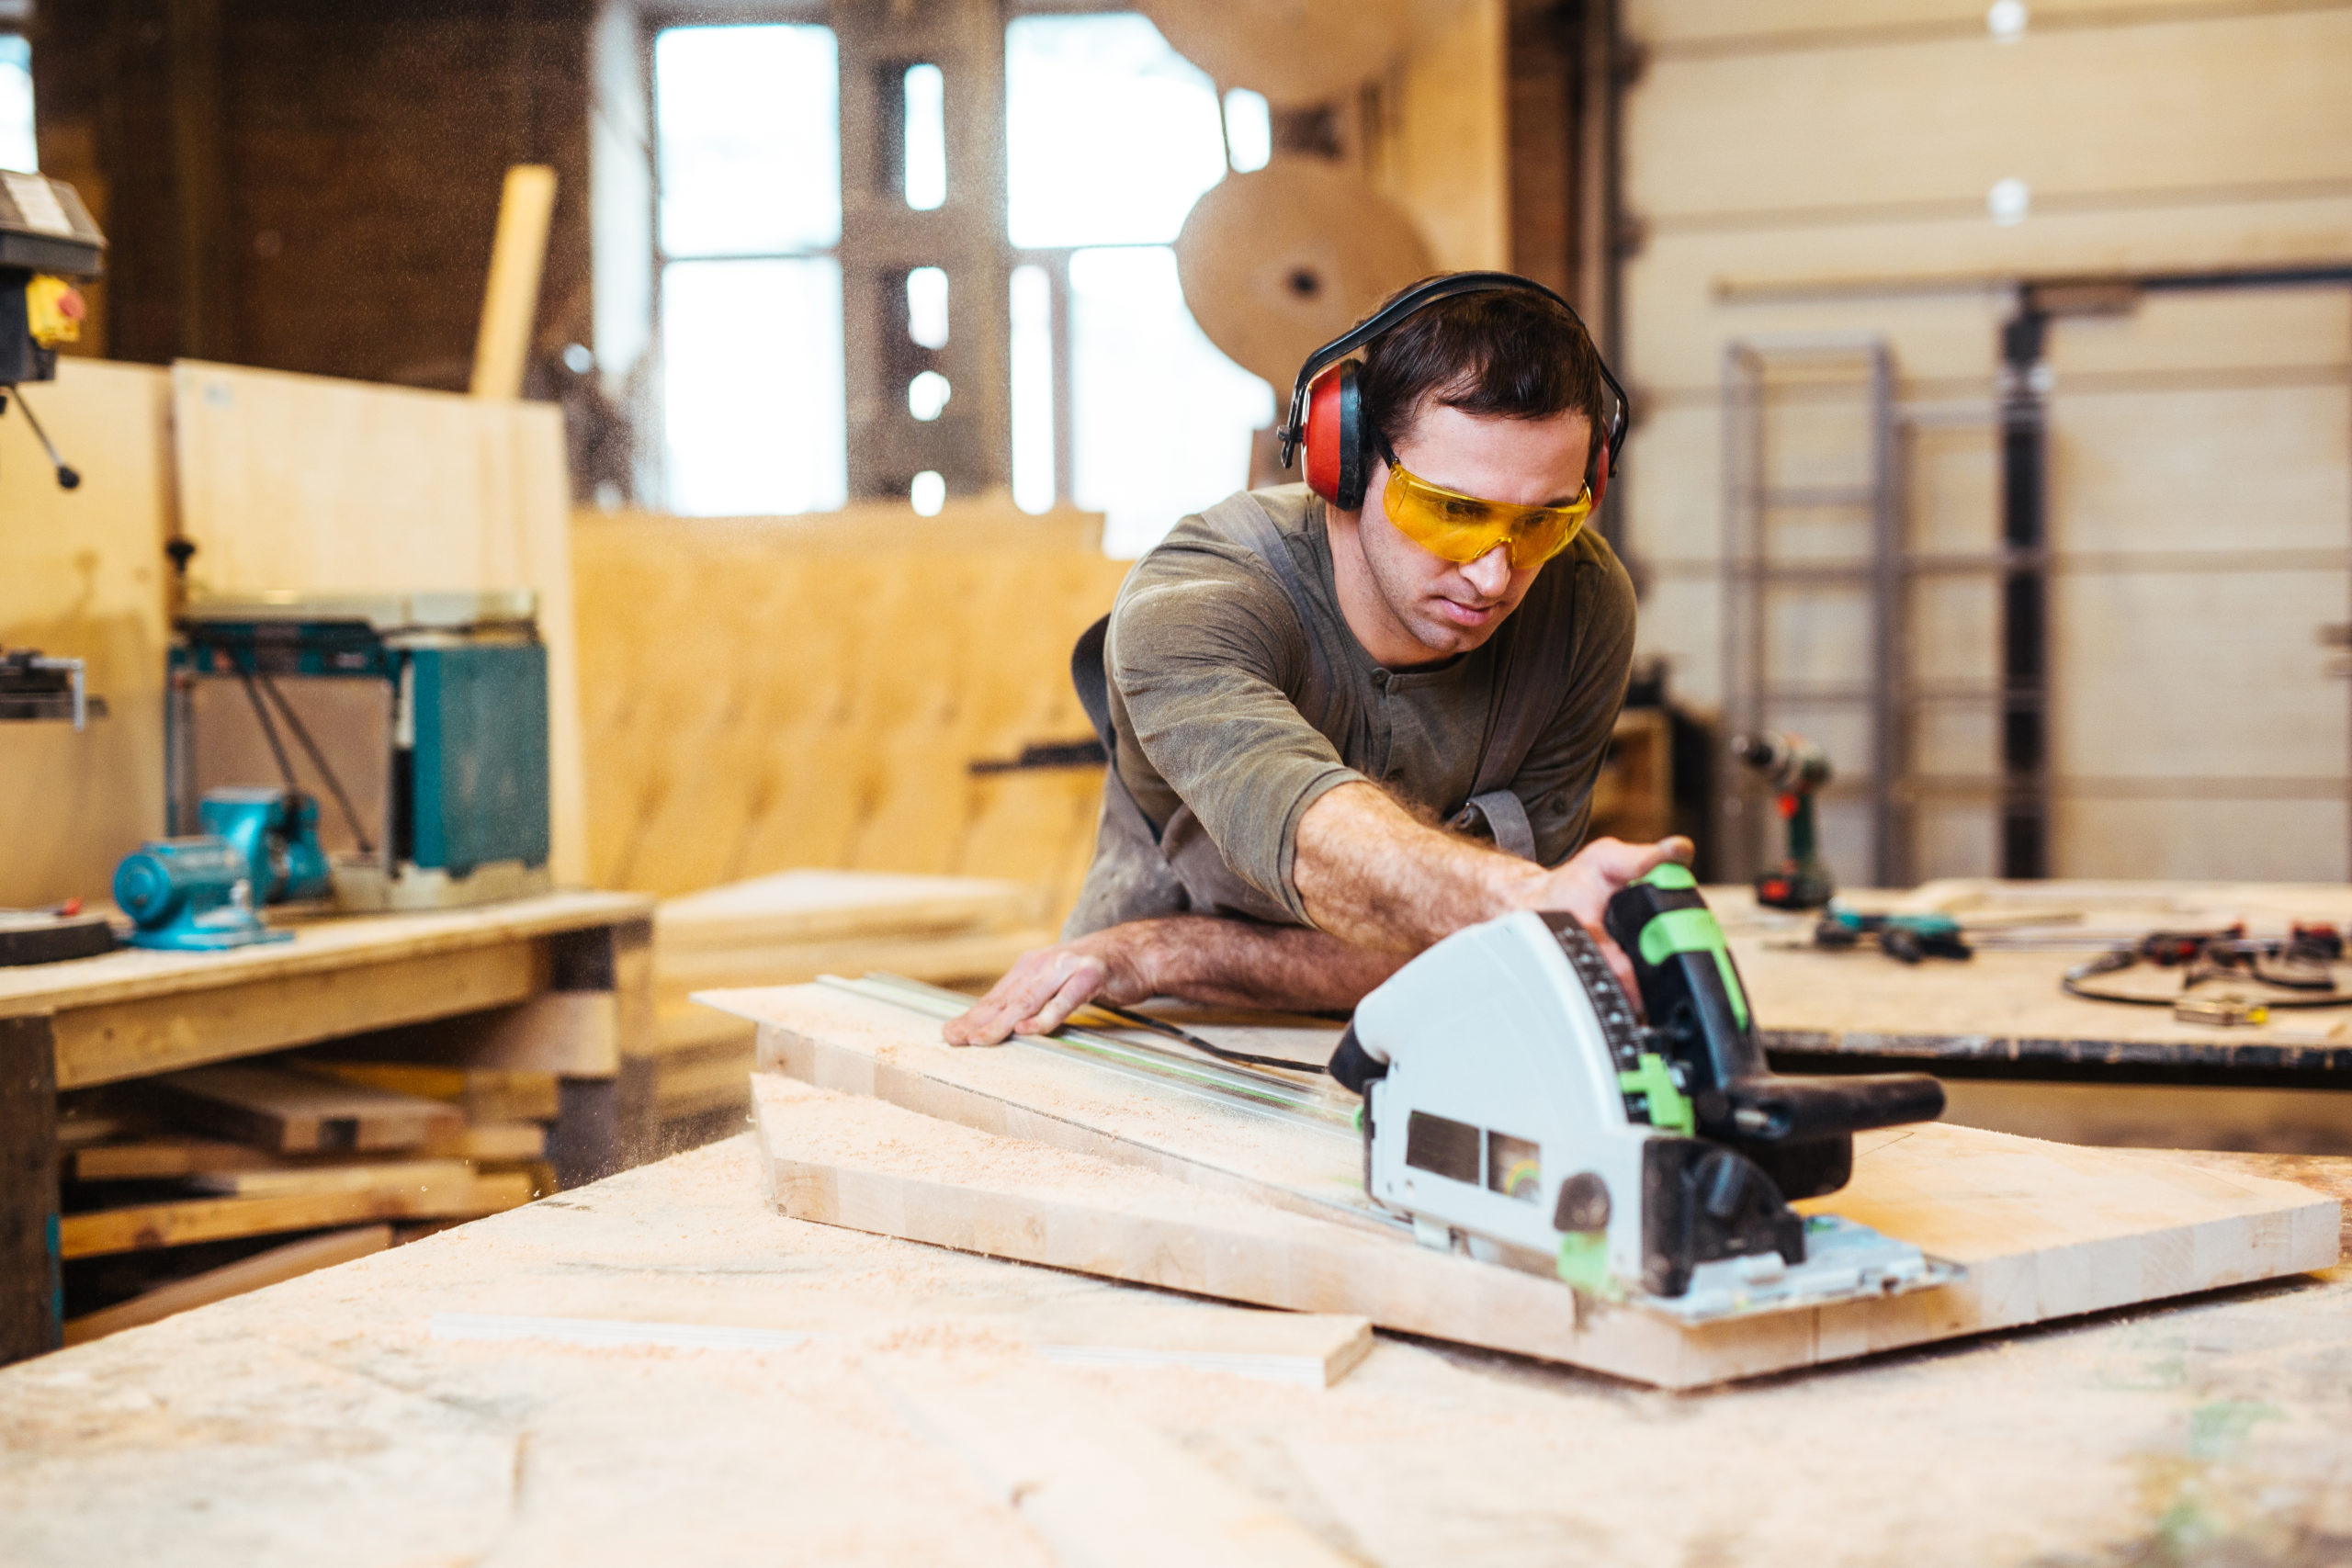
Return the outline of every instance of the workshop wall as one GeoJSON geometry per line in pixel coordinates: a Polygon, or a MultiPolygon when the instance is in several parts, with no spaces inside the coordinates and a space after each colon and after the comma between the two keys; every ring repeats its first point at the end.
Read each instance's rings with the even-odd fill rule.
{"type": "Polygon", "coordinates": [[[589,51],[594,0],[528,0],[490,6],[461,0],[381,0],[369,6],[297,0],[112,0],[112,4],[41,6],[32,30],[43,168],[76,185],[111,242],[108,279],[96,290],[98,330],[83,347],[91,355],[157,363],[186,355],[272,368],[455,389],[468,377],[503,171],[514,162],[550,164],[560,178],[538,317],[545,344],[591,340],[588,222],[589,51]]]}
{"type": "MultiPolygon", "coordinates": [[[[1742,298],[1753,286],[2339,262],[2352,252],[2352,8],[2036,0],[2014,42],[1996,39],[1980,0],[1634,0],[1626,24],[1645,64],[1627,100],[1625,186],[1637,247],[1625,265],[1626,370],[1638,407],[1626,489],[1630,553],[1645,587],[1643,648],[1671,658],[1679,692],[1712,701],[1722,682],[1723,356],[1727,341],[1834,332],[1883,334],[1916,423],[1905,449],[1912,549],[1983,555],[1997,539],[1996,334],[2011,306],[1998,287],[1742,298]],[[2030,191],[2022,221],[1994,222],[1988,193],[2013,178],[2030,191]]],[[[2341,880],[2346,874],[2346,687],[2320,636],[2346,616],[2352,494],[2352,292],[2341,287],[2147,297],[2126,314],[2057,319],[2051,331],[2052,874],[2341,880]]],[[[1939,781],[1917,808],[1913,874],[1984,874],[1995,866],[1995,803],[1980,781],[1999,770],[1992,707],[1951,700],[1920,710],[1912,772],[1939,781]]],[[[1998,675],[1999,613],[1991,577],[1954,573],[1921,581],[1907,602],[1909,659],[1920,682],[1983,687],[1998,675]]],[[[1777,603],[1770,653],[1788,682],[1852,684],[1869,670],[1865,600],[1817,587],[1777,603]]],[[[1859,715],[1817,711],[1813,725],[1850,780],[1871,763],[1859,715]]],[[[1860,802],[1830,802],[1829,852],[1851,878],[1867,863],[1860,802]]],[[[1853,548],[1857,520],[1826,513],[1801,519],[1817,555],[1853,548]]]]}

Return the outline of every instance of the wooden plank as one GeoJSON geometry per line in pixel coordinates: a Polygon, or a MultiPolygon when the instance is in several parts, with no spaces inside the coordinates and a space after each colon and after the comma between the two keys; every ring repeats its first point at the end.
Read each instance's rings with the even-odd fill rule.
{"type": "Polygon", "coordinates": [[[456,1159],[408,1159],[268,1169],[231,1169],[198,1173],[190,1178],[188,1185],[199,1191],[238,1197],[296,1197],[353,1192],[376,1194],[409,1191],[469,1192],[474,1173],[470,1162],[456,1159]]]}
{"type": "Polygon", "coordinates": [[[391,1226],[381,1224],[354,1227],[285,1244],[245,1258],[154,1288],[123,1303],[65,1321],[63,1343],[77,1345],[362,1257],[384,1250],[392,1244],[391,1226]]]}
{"type": "Polygon", "coordinates": [[[436,1138],[453,1137],[463,1124],[462,1113],[448,1105],[413,1095],[336,1082],[313,1075],[268,1066],[243,1065],[197,1068],[152,1079],[144,1088],[160,1098],[176,1118],[266,1148],[287,1152],[362,1151],[418,1148],[436,1138]]]}
{"type": "Polygon", "coordinates": [[[209,1198],[121,1208],[66,1216],[61,1225],[62,1256],[72,1258],[377,1220],[477,1217],[529,1202],[532,1193],[530,1177],[516,1172],[477,1175],[467,1188],[456,1193],[437,1189],[334,1192],[291,1196],[209,1198]]]}
{"type": "Polygon", "coordinates": [[[549,223],[556,197],[557,179],[554,169],[539,164],[517,164],[506,171],[479,331],[469,392],[475,399],[519,399],[531,347],[549,223]]]}
{"type": "Polygon", "coordinates": [[[0,1019],[0,1364],[55,1349],[62,1312],[60,1261],[52,1237],[59,1213],[54,1059],[46,1019],[0,1019]]]}
{"type": "Polygon", "coordinates": [[[514,1005],[335,1040],[310,1054],[313,1059],[440,1064],[468,1069],[582,1077],[610,1077],[619,1067],[619,1000],[614,992],[554,990],[514,1005]]]}
{"type": "Polygon", "coordinates": [[[901,937],[1025,923],[1035,910],[1035,890],[1014,881],[800,868],[663,899],[655,915],[655,945],[660,960],[692,952],[810,943],[868,936],[901,937]]]}
{"type": "MultiPolygon", "coordinates": [[[[1029,1345],[1044,1359],[1071,1366],[1180,1368],[1317,1388],[1331,1386],[1362,1361],[1374,1346],[1369,1323],[1361,1317],[1235,1309],[1204,1312],[1140,1295],[1036,1307],[994,1327],[1029,1345]]],[[[796,1327],[772,1314],[754,1323],[740,1313],[689,1320],[650,1320],[566,1314],[439,1313],[431,1320],[432,1337],[451,1342],[537,1342],[589,1347],[649,1347],[763,1350],[853,1338],[840,1327],[796,1327]]]]}
{"type": "Polygon", "coordinates": [[[546,960],[537,943],[528,942],[285,975],[260,972],[238,985],[79,1007],[61,1013],[55,1021],[60,1087],[77,1089],[321,1041],[356,1030],[380,1028],[437,1016],[447,1010],[469,1011],[520,1001],[535,994],[543,983],[546,960]]]}
{"type": "MultiPolygon", "coordinates": [[[[1248,1243],[1260,1266],[1231,1265],[1240,1299],[1309,1310],[1362,1312],[1375,1322],[1566,1360],[1677,1386],[2160,1298],[2334,1263],[2337,1216],[2334,1202],[2282,1184],[2245,1188],[2133,1152],[2075,1149],[1957,1127],[1929,1125],[1858,1139],[1857,1177],[1844,1191],[1804,1207],[1848,1215],[1970,1269],[1966,1281],[1914,1296],[1680,1330],[1634,1312],[1605,1313],[1538,1348],[1523,1326],[1476,1318],[1477,1333],[1416,1327],[1383,1312],[1421,1312],[1321,1295],[1272,1262],[1304,1238],[1248,1243]],[[1674,1346],[1620,1343],[1600,1328],[1638,1319],[1658,1324],[1674,1346]]],[[[1180,1206],[1170,1186],[1130,1235],[1118,1224],[1130,1195],[1160,1178],[1193,1188],[1193,1201],[1239,1236],[1241,1210],[1285,1224],[1305,1219],[1341,1238],[1386,1245],[1394,1229],[1364,1235],[1355,1142],[1196,1101],[1197,1113],[1162,1094],[1043,1052],[958,1052],[934,1043],[924,1020],[842,1013],[814,988],[770,993],[763,1003],[774,1034],[824,1040],[823,1053],[777,1039],[778,1058],[852,1093],[914,1102],[928,1113],[1057,1145],[1053,1156],[1096,1182],[1057,1182],[1051,1161],[1019,1168],[1022,1183],[984,1191],[952,1174],[965,1159],[992,1158],[1017,1143],[973,1145],[915,1122],[861,1122],[870,1135],[924,1151],[917,1168],[859,1152],[856,1138],[825,1144],[806,1106],[763,1074],[753,1083],[760,1122],[792,1114],[795,1144],[763,1135],[775,1158],[792,1162],[807,1216],[874,1228],[936,1201],[921,1239],[1072,1268],[1093,1257],[1116,1277],[1225,1294],[1200,1282],[1232,1240],[1225,1228],[1193,1247],[1162,1224],[1180,1206]],[[1046,1258],[1023,1235],[1019,1216],[1033,1197],[1069,1221],[1046,1258]],[[994,1096],[963,1080],[974,1074],[1001,1080],[994,1096]],[[1185,1261],[1134,1259],[1164,1246],[1185,1261]]],[[[1410,1293],[1398,1278],[1366,1289],[1410,1293]]],[[[862,1115],[827,1101],[825,1115],[862,1115]]]]}
{"type": "Polygon", "coordinates": [[[173,368],[173,404],[182,525],[199,548],[190,572],[196,584],[216,591],[535,588],[548,664],[551,868],[559,884],[586,885],[583,770],[571,550],[569,485],[560,412],[554,405],[483,399],[183,360],[173,368]]]}
{"type": "Polygon", "coordinates": [[[558,1076],[549,1072],[495,1069],[335,1057],[302,1060],[295,1064],[300,1070],[396,1094],[442,1101],[458,1107],[469,1122],[551,1122],[560,1112],[558,1076]]]}
{"type": "Polygon", "coordinates": [[[695,990],[798,983],[826,974],[856,976],[879,969],[935,982],[998,976],[1023,953],[1056,941],[1053,928],[1034,927],[1013,931],[899,938],[862,937],[776,947],[663,954],[658,980],[664,999],[681,998],[695,990]]]}
{"type": "Polygon", "coordinates": [[[629,894],[578,891],[556,893],[466,909],[385,915],[310,919],[273,916],[296,940],[212,953],[180,953],[127,948],[98,957],[55,964],[0,969],[0,1016],[50,1011],[234,986],[248,981],[344,970],[369,964],[467,951],[643,919],[651,911],[651,900],[629,894]]]}
{"type": "Polygon", "coordinates": [[[42,906],[70,897],[105,898],[120,857],[163,830],[164,771],[163,728],[167,564],[162,553],[173,515],[168,376],[158,368],[68,357],[53,382],[30,387],[25,398],[84,481],[62,491],[20,410],[0,420],[0,645],[85,660],[89,692],[106,697],[109,713],[77,734],[65,723],[11,724],[0,773],[0,821],[9,824],[8,852],[0,857],[0,908],[42,906]]]}
{"type": "Polygon", "coordinates": [[[189,1135],[165,1135],[81,1148],[73,1152],[66,1162],[74,1180],[85,1183],[120,1180],[173,1180],[201,1173],[286,1168],[287,1157],[248,1144],[189,1135]]]}
{"type": "Polygon", "coordinates": [[[448,1156],[481,1162],[518,1162],[541,1160],[547,1153],[548,1127],[536,1122],[507,1123],[470,1123],[457,1136],[431,1139],[424,1147],[424,1153],[448,1156]]]}

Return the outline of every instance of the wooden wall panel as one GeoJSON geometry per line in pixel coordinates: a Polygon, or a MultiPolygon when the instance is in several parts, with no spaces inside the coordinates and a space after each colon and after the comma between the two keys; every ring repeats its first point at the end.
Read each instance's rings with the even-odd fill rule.
{"type": "Polygon", "coordinates": [[[1101,770],[1082,767],[972,774],[972,761],[1011,760],[1027,744],[1085,739],[1091,733],[1068,681],[1069,649],[1086,624],[1107,609],[1126,568],[1101,556],[1099,518],[1072,513],[1028,518],[1001,502],[954,502],[935,520],[882,504],[804,519],[697,519],[582,514],[575,529],[587,712],[590,851],[598,884],[670,895],[796,866],[997,875],[1025,881],[1066,904],[1091,852],[1101,770]]]}
{"type": "Polygon", "coordinates": [[[569,493],[560,410],[550,404],[505,401],[185,361],[172,369],[183,531],[198,547],[190,570],[192,583],[217,591],[296,588],[318,591],[534,588],[539,592],[539,628],[548,652],[552,866],[559,882],[578,886],[587,879],[579,688],[573,625],[569,493]]]}
{"type": "Polygon", "coordinates": [[[168,565],[163,552],[171,511],[169,381],[159,368],[67,359],[55,382],[29,389],[37,414],[84,479],[78,490],[61,491],[19,409],[0,416],[0,645],[87,660],[90,690],[106,697],[111,713],[77,735],[64,723],[0,723],[0,907],[39,906],[70,897],[106,897],[119,858],[164,829],[163,702],[168,565]]]}
{"type": "Polygon", "coordinates": [[[1382,185],[1415,218],[1439,270],[1509,268],[1511,257],[1506,0],[1453,0],[1419,8],[1410,43],[1387,86],[1394,119],[1374,145],[1374,166],[1382,185]]]}

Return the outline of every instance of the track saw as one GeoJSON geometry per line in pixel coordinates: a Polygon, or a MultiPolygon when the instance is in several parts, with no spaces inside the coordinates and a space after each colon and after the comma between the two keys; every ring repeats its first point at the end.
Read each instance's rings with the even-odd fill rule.
{"type": "Polygon", "coordinates": [[[1553,1271],[1581,1292],[1650,1308],[1689,1323],[1905,1292],[1944,1282],[1959,1273],[1913,1247],[1834,1215],[1803,1216],[1790,1203],[1836,1191],[1850,1179],[1854,1133],[1937,1118],[1944,1109],[1941,1085],[1924,1074],[1791,1077],[1770,1071],[1724,933],[1684,867],[1668,863],[1615,895],[1606,911],[1606,931],[1632,959],[1644,1008],[1638,1014],[1591,937],[1569,915],[1520,912],[1456,932],[1415,958],[1361,1002],[1331,1063],[1332,1077],[1362,1095],[1365,1192],[1410,1222],[1421,1241],[1493,1261],[1553,1271]]]}

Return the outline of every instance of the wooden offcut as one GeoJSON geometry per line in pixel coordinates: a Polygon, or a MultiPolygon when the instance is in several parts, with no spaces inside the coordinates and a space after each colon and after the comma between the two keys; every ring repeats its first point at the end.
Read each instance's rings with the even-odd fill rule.
{"type": "Polygon", "coordinates": [[[414,1149],[458,1134],[464,1123],[463,1112],[440,1101],[271,1066],[232,1065],[194,1069],[160,1077],[142,1087],[167,1106],[174,1119],[283,1153],[414,1149]]]}
{"type": "Polygon", "coordinates": [[[559,183],[554,169],[539,164],[517,164],[506,170],[469,391],[474,398],[512,400],[521,397],[535,323],[548,231],[559,183]]]}
{"type": "Polygon", "coordinates": [[[1584,1307],[1557,1281],[1429,1251],[1365,1220],[1356,1144],[1021,1047],[959,1051],[938,1043],[931,1021],[812,987],[769,993],[756,1004],[775,1040],[770,1058],[823,1075],[842,1095],[763,1075],[753,1093],[775,1194],[786,1213],[1009,1258],[1298,1310],[1361,1314],[1384,1326],[1559,1360],[1668,1387],[1692,1386],[1846,1359],[1883,1349],[2089,1313],[2326,1267],[2337,1261],[2338,1204],[2304,1190],[2132,1152],[2083,1149],[1934,1123],[1858,1136],[1855,1178],[1840,1193],[1799,1207],[1852,1218],[1967,1270],[1958,1282],[1897,1298],[1763,1314],[1692,1327],[1634,1308],[1584,1307]],[[990,1133],[932,1119],[864,1095],[915,1099],[933,1113],[992,1124],[990,1133]]]}
{"type": "Polygon", "coordinates": [[[518,1173],[478,1174],[461,1188],[392,1180],[364,1190],[266,1196],[203,1198],[132,1206],[65,1216],[61,1224],[62,1253],[65,1259],[383,1220],[454,1219],[477,1217],[528,1202],[534,1194],[530,1177],[518,1173]]]}

